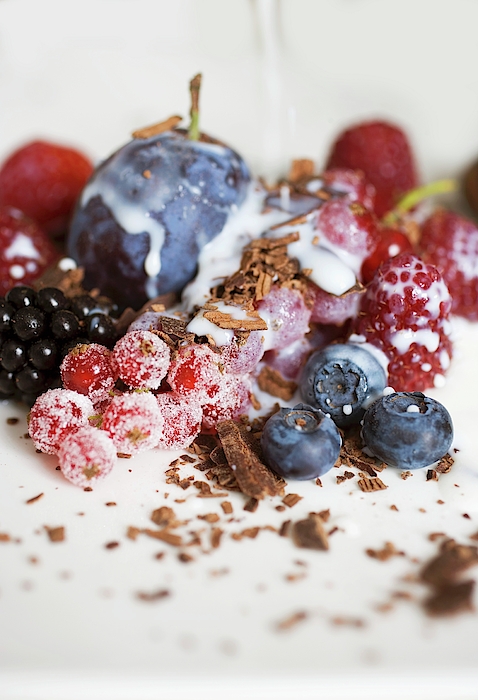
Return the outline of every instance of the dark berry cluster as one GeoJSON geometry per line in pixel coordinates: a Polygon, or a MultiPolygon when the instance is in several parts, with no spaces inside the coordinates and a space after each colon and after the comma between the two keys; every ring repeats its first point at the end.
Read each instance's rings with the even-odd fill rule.
{"type": "Polygon", "coordinates": [[[18,286],[10,289],[4,298],[0,298],[0,398],[16,398],[31,406],[37,397],[49,388],[60,386],[60,365],[64,356],[77,344],[99,343],[112,348],[117,338],[114,318],[117,308],[109,302],[95,299],[87,294],[68,299],[58,288],[44,288],[37,292],[28,286],[18,286]]]}

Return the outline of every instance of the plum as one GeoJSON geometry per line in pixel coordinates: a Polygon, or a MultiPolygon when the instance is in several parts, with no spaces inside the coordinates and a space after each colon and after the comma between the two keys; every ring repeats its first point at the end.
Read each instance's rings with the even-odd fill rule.
{"type": "Polygon", "coordinates": [[[190,139],[186,130],[175,128],[146,138],[136,137],[99,165],[84,189],[71,223],[67,244],[68,254],[85,269],[85,286],[96,287],[122,305],[138,308],[150,298],[170,292],[179,293],[194,276],[200,250],[221,232],[229,216],[245,199],[250,181],[250,173],[244,161],[233,149],[201,133],[199,140],[190,139]]]}

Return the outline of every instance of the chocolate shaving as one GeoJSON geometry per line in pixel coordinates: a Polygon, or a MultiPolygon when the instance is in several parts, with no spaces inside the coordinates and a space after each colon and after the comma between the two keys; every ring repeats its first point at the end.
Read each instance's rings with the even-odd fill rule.
{"type": "Polygon", "coordinates": [[[267,495],[273,496],[282,494],[285,481],[277,480],[267,466],[263,464],[244,438],[238,425],[232,421],[223,421],[217,425],[217,431],[228,462],[233,471],[240,489],[245,495],[260,500],[267,495]]]}
{"type": "Polygon", "coordinates": [[[8,533],[4,533],[0,532],[0,542],[6,543],[11,541],[11,537],[8,533]]]}
{"type": "Polygon", "coordinates": [[[454,463],[454,460],[448,452],[438,463],[435,468],[438,473],[443,474],[449,473],[454,463]]]}
{"type": "Polygon", "coordinates": [[[224,501],[220,504],[224,514],[231,514],[233,513],[233,509],[232,504],[228,501],[224,501]]]}
{"type": "Polygon", "coordinates": [[[30,504],[34,503],[39,500],[44,496],[44,494],[43,492],[31,498],[26,501],[26,504],[30,504]]]}
{"type": "Polygon", "coordinates": [[[178,116],[172,116],[167,119],[159,123],[133,131],[131,136],[135,139],[147,139],[173,129],[182,121],[182,117],[178,116]]]}
{"type": "Polygon", "coordinates": [[[428,469],[426,475],[426,480],[429,481],[438,481],[438,474],[436,470],[432,469],[428,469]]]}
{"type": "Polygon", "coordinates": [[[429,597],[423,603],[426,612],[431,616],[443,616],[456,614],[461,612],[474,611],[472,597],[475,585],[475,581],[470,580],[460,583],[446,585],[438,589],[429,597]]]}
{"type": "Polygon", "coordinates": [[[47,526],[44,526],[48,536],[51,542],[60,542],[64,541],[65,537],[65,530],[64,526],[62,526],[51,528],[47,526]]]}
{"type": "Polygon", "coordinates": [[[223,534],[223,530],[221,528],[215,527],[216,528],[212,528],[210,537],[211,547],[214,549],[219,547],[221,539],[223,534]]]}
{"type": "Polygon", "coordinates": [[[297,504],[301,499],[302,501],[302,497],[297,494],[289,493],[291,494],[286,494],[282,500],[282,504],[283,502],[287,507],[291,508],[297,504]]]}
{"type": "Polygon", "coordinates": [[[279,398],[285,401],[290,401],[297,389],[297,385],[294,381],[290,381],[284,378],[280,373],[280,372],[264,364],[257,379],[258,385],[261,390],[271,395],[279,398]]]}
{"type": "Polygon", "coordinates": [[[161,589],[150,593],[144,592],[137,592],[136,597],[140,600],[144,602],[155,602],[164,599],[170,595],[170,591],[166,589],[161,589]]]}
{"type": "Polygon", "coordinates": [[[358,485],[363,492],[372,492],[382,490],[389,488],[382,481],[379,477],[374,478],[370,478],[361,472],[359,475],[361,477],[358,482],[358,485]]]}
{"type": "Polygon", "coordinates": [[[283,537],[287,537],[289,534],[290,529],[292,520],[287,520],[282,523],[282,524],[279,530],[279,536],[283,537]]]}
{"type": "Polygon", "coordinates": [[[143,529],[139,531],[149,537],[163,541],[171,545],[176,547],[181,546],[183,542],[182,537],[176,534],[172,533],[166,528],[160,530],[143,529]]]}
{"type": "Polygon", "coordinates": [[[215,523],[219,521],[220,519],[219,515],[215,513],[210,513],[202,515],[197,515],[198,519],[203,520],[209,523],[215,523]]]}
{"type": "Polygon", "coordinates": [[[180,524],[177,520],[175,515],[173,509],[169,507],[163,506],[153,511],[151,515],[151,519],[154,523],[160,527],[169,527],[173,528],[180,524]]]}
{"type": "Polygon", "coordinates": [[[312,177],[314,173],[314,161],[310,159],[294,159],[292,162],[288,177],[288,182],[295,183],[305,179],[308,179],[312,177]]]}
{"type": "Polygon", "coordinates": [[[250,498],[246,503],[244,506],[243,510],[246,511],[250,512],[254,512],[258,509],[259,501],[255,498],[250,498]]]}
{"type": "Polygon", "coordinates": [[[366,553],[369,557],[374,558],[380,561],[386,561],[392,557],[397,556],[403,556],[406,554],[402,551],[397,550],[393,543],[389,542],[386,542],[384,547],[380,550],[366,549],[366,553]]]}
{"type": "Polygon", "coordinates": [[[299,611],[289,616],[276,624],[276,629],[279,631],[287,631],[294,627],[299,623],[302,622],[308,618],[308,613],[304,611],[299,611]]]}
{"type": "Polygon", "coordinates": [[[404,480],[406,480],[412,476],[413,476],[412,472],[408,470],[401,472],[400,477],[404,480]]]}
{"type": "Polygon", "coordinates": [[[421,580],[426,583],[438,587],[446,585],[455,581],[459,574],[471,567],[478,564],[478,547],[470,545],[461,545],[451,540],[447,540],[442,546],[440,554],[431,560],[421,571],[421,580]]]}
{"type": "Polygon", "coordinates": [[[328,537],[323,525],[322,518],[314,514],[310,514],[308,518],[294,523],[292,530],[292,537],[297,547],[319,550],[329,550],[328,537]]]}

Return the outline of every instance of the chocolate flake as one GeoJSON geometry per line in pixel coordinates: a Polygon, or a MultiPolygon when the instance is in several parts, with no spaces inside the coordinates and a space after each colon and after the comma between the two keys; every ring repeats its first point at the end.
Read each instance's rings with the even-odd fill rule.
{"type": "Polygon", "coordinates": [[[274,496],[282,494],[285,482],[281,479],[277,479],[269,469],[261,461],[244,438],[238,425],[233,421],[223,421],[217,425],[217,431],[228,462],[233,471],[241,491],[246,495],[259,500],[268,495],[274,496]]]}
{"type": "Polygon", "coordinates": [[[386,561],[392,557],[397,556],[403,556],[406,554],[402,551],[397,550],[393,543],[389,542],[386,542],[384,547],[380,550],[366,549],[366,553],[369,557],[374,558],[380,561],[386,561]]]}
{"type": "Polygon", "coordinates": [[[8,425],[15,425],[19,422],[19,418],[15,417],[10,417],[6,419],[7,426],[8,425]]]}
{"type": "Polygon", "coordinates": [[[243,510],[250,512],[254,512],[258,509],[259,501],[255,498],[250,497],[248,500],[245,504],[243,510]]]}
{"type": "Polygon", "coordinates": [[[295,627],[298,623],[302,622],[308,618],[308,613],[304,611],[299,611],[285,618],[281,621],[276,624],[276,629],[279,631],[287,631],[295,627]]]}
{"type": "Polygon", "coordinates": [[[164,506],[154,510],[151,515],[151,520],[159,527],[176,527],[179,523],[176,518],[175,514],[172,508],[164,506]]]}
{"type": "Polygon", "coordinates": [[[189,554],[185,552],[182,552],[178,554],[178,560],[184,563],[189,563],[192,561],[194,561],[194,558],[189,554]]]}
{"type": "Polygon", "coordinates": [[[279,536],[286,537],[290,534],[289,533],[291,525],[291,520],[287,520],[282,523],[282,524],[279,530],[279,536]]]}
{"type": "Polygon", "coordinates": [[[283,502],[287,507],[291,508],[297,504],[301,499],[302,501],[302,497],[297,494],[289,493],[291,494],[286,494],[282,500],[282,504],[283,502]]]}
{"type": "Polygon", "coordinates": [[[223,534],[223,530],[221,528],[215,527],[216,528],[212,528],[210,537],[211,547],[214,549],[219,547],[221,539],[223,534]]]}
{"type": "Polygon", "coordinates": [[[461,545],[451,540],[446,540],[441,547],[441,552],[424,567],[421,572],[421,580],[424,582],[436,587],[445,586],[455,581],[459,574],[471,567],[478,564],[478,547],[470,545],[461,545]]]}
{"type": "Polygon", "coordinates": [[[449,473],[454,463],[454,460],[448,452],[439,462],[436,466],[435,469],[438,473],[443,474],[449,473]]]}
{"type": "Polygon", "coordinates": [[[429,481],[438,481],[438,474],[436,470],[432,469],[428,469],[426,475],[426,480],[429,481]]]}
{"type": "Polygon", "coordinates": [[[401,472],[400,476],[403,480],[407,480],[409,477],[413,476],[412,472],[410,470],[406,470],[401,472]]]}
{"type": "Polygon", "coordinates": [[[31,498],[26,501],[26,504],[30,504],[34,503],[39,500],[44,496],[44,494],[43,492],[31,498]]]}
{"type": "Polygon", "coordinates": [[[0,542],[6,543],[11,541],[11,536],[7,533],[0,532],[0,542]]]}
{"type": "Polygon", "coordinates": [[[318,515],[310,514],[308,518],[294,523],[292,529],[292,537],[297,547],[319,550],[329,550],[328,537],[323,525],[323,521],[318,515]]]}
{"type": "Polygon", "coordinates": [[[105,548],[108,549],[113,549],[119,546],[120,544],[120,543],[116,541],[113,541],[106,544],[105,543],[105,548]]]}
{"type": "Polygon", "coordinates": [[[472,597],[475,585],[475,581],[469,580],[464,582],[452,584],[448,584],[435,590],[430,597],[425,600],[423,604],[427,613],[432,616],[442,616],[455,614],[461,612],[474,611],[472,597]]]}
{"type": "Polygon", "coordinates": [[[233,509],[232,504],[228,501],[224,501],[220,504],[224,514],[231,514],[233,513],[233,509]]]}
{"type": "Polygon", "coordinates": [[[258,385],[261,390],[284,401],[290,401],[297,389],[297,385],[294,381],[290,381],[284,378],[281,373],[265,364],[257,378],[258,385]]]}
{"type": "Polygon", "coordinates": [[[220,516],[215,513],[207,513],[209,514],[202,515],[198,515],[197,518],[205,521],[209,523],[213,523],[218,522],[220,518],[218,517],[220,516]]]}
{"type": "Polygon", "coordinates": [[[372,492],[382,490],[389,488],[382,481],[379,477],[371,478],[360,472],[359,476],[361,477],[358,482],[358,485],[363,492],[372,492]]]}
{"type": "Polygon", "coordinates": [[[142,529],[140,532],[145,534],[149,537],[157,539],[166,542],[166,543],[176,547],[182,546],[183,542],[182,537],[169,531],[168,528],[165,528],[161,530],[142,529]]]}
{"type": "Polygon", "coordinates": [[[65,537],[65,530],[64,526],[62,526],[51,528],[47,526],[44,526],[48,536],[51,542],[60,542],[64,541],[65,537]]]}
{"type": "Polygon", "coordinates": [[[170,595],[170,591],[166,589],[161,589],[150,593],[144,592],[137,592],[136,597],[140,600],[144,602],[155,602],[164,599],[170,595]]]}

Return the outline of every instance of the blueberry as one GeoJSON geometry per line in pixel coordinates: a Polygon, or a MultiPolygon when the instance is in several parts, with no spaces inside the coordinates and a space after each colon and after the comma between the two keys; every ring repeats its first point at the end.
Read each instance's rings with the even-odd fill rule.
{"type": "Polygon", "coordinates": [[[5,301],[17,308],[27,307],[35,305],[37,296],[35,291],[31,287],[25,286],[17,286],[10,289],[5,296],[5,301]]]}
{"type": "Polygon", "coordinates": [[[74,313],[68,310],[59,310],[54,312],[51,318],[51,330],[54,337],[60,340],[68,340],[76,338],[79,332],[80,328],[79,320],[74,313]]]}
{"type": "Polygon", "coordinates": [[[67,245],[69,254],[85,269],[85,287],[96,287],[122,305],[138,308],[149,298],[170,292],[179,293],[195,274],[200,249],[221,232],[233,207],[240,206],[246,197],[250,176],[244,161],[231,149],[203,135],[199,141],[189,140],[185,131],[174,129],[147,139],[137,138],[125,145],[99,166],[84,191],[72,221],[67,245]]]}
{"type": "Polygon", "coordinates": [[[45,287],[38,291],[37,296],[37,306],[45,312],[48,313],[53,313],[54,311],[68,308],[68,301],[64,294],[60,289],[56,288],[45,287]]]}
{"type": "Polygon", "coordinates": [[[418,392],[399,392],[387,395],[378,400],[368,408],[363,419],[362,438],[367,448],[377,457],[391,466],[408,469],[418,469],[432,464],[443,457],[450,448],[453,438],[453,426],[451,418],[445,407],[437,401],[418,392]]]}
{"type": "Polygon", "coordinates": [[[282,477],[305,480],[321,476],[330,470],[335,463],[339,454],[341,445],[341,438],[334,421],[320,410],[305,404],[298,404],[292,408],[282,408],[269,419],[264,426],[261,443],[266,462],[271,469],[282,477]]]}
{"type": "Polygon", "coordinates": [[[300,388],[303,401],[329,414],[339,427],[345,427],[360,421],[368,405],[381,394],[387,383],[386,373],[377,359],[367,350],[359,345],[351,343],[336,343],[315,352],[310,356],[301,375],[300,388]]]}

